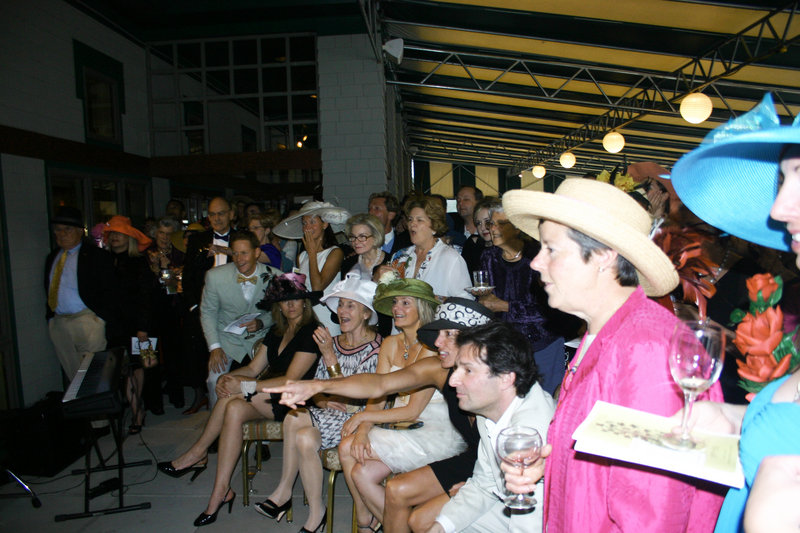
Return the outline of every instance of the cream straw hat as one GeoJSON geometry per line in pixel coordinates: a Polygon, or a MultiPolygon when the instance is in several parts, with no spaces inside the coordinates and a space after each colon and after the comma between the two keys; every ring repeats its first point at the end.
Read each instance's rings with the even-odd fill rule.
{"type": "Polygon", "coordinates": [[[509,191],[503,195],[503,208],[510,221],[523,231],[538,240],[540,220],[547,219],[579,231],[610,247],[634,265],[637,270],[639,281],[648,296],[661,296],[673,290],[679,282],[678,275],[671,261],[657,245],[650,240],[651,220],[647,212],[629,195],[612,185],[583,178],[565,179],[554,193],[518,190],[509,191]]]}

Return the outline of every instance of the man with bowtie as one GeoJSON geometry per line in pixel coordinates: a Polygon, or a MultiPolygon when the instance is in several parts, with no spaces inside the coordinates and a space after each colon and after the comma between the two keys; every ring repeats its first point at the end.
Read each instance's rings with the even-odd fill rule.
{"type": "Polygon", "coordinates": [[[231,234],[230,245],[232,262],[210,270],[206,273],[200,308],[201,323],[209,352],[207,384],[210,408],[216,403],[215,389],[217,380],[222,374],[248,364],[253,345],[264,336],[267,328],[272,325],[271,315],[258,309],[256,305],[262,298],[269,279],[278,271],[258,262],[259,241],[252,232],[239,232],[231,234]],[[241,324],[247,331],[240,333],[225,331],[227,326],[243,316],[258,313],[258,317],[241,324]]]}
{"type": "Polygon", "coordinates": [[[191,235],[188,240],[182,279],[184,301],[188,312],[184,322],[184,345],[186,346],[188,359],[184,373],[187,384],[195,388],[195,397],[192,405],[183,414],[192,414],[207,403],[205,392],[205,380],[207,375],[208,351],[200,323],[199,308],[203,292],[206,273],[214,267],[229,263],[229,242],[233,212],[229,203],[224,197],[214,197],[208,205],[208,219],[211,226],[209,230],[191,235]]]}

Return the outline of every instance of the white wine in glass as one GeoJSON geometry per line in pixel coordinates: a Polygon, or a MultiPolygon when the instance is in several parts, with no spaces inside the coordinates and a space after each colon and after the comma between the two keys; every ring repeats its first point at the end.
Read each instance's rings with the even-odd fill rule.
{"type": "MultiPolygon", "coordinates": [[[[501,431],[497,439],[497,454],[501,460],[520,469],[520,473],[527,467],[534,463],[541,455],[541,450],[543,443],[541,436],[536,429],[524,426],[510,426],[501,431]]],[[[533,508],[537,502],[533,496],[528,494],[510,494],[503,499],[507,508],[522,510],[533,508]]]]}
{"type": "Polygon", "coordinates": [[[699,448],[702,444],[692,439],[688,426],[693,404],[697,396],[706,390],[718,380],[723,366],[726,338],[722,326],[706,321],[681,321],[676,324],[669,344],[669,366],[673,379],[683,391],[685,403],[683,411],[680,435],[666,434],[661,441],[667,446],[679,450],[689,450],[699,448]]]}

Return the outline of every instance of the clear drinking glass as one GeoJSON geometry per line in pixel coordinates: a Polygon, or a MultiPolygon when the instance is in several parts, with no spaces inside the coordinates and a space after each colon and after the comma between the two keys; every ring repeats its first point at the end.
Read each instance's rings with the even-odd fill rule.
{"type": "Polygon", "coordinates": [[[478,288],[485,288],[489,286],[489,278],[487,270],[477,270],[473,272],[473,287],[478,288]]]}
{"type": "Polygon", "coordinates": [[[669,347],[669,366],[673,379],[683,391],[685,402],[683,411],[680,435],[668,434],[663,437],[662,442],[669,447],[680,450],[698,449],[702,444],[692,439],[689,431],[688,424],[694,402],[697,396],[706,390],[718,380],[723,366],[726,340],[725,333],[722,327],[708,321],[680,321],[674,328],[669,347]]]}
{"type": "MultiPolygon", "coordinates": [[[[501,460],[520,469],[520,473],[527,467],[534,463],[541,455],[541,450],[543,443],[541,436],[536,429],[524,426],[510,426],[501,431],[497,439],[497,454],[501,460]]],[[[532,494],[510,494],[503,499],[507,508],[524,510],[533,508],[537,502],[532,494]]]]}

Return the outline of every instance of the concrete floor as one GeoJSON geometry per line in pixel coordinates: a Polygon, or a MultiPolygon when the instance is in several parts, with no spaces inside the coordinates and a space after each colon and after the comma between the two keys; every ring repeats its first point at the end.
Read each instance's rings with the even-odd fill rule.
{"type": "MultiPolygon", "coordinates": [[[[34,509],[29,498],[0,499],[0,532],[96,532],[111,533],[144,532],[151,533],[196,531],[193,521],[205,508],[214,480],[216,454],[209,455],[209,467],[193,482],[189,482],[190,474],[176,480],[157,472],[155,463],[170,460],[186,450],[199,435],[208,416],[207,410],[186,417],[176,408],[166,404],[166,414],[159,417],[149,414],[141,435],[127,437],[123,448],[126,462],[151,459],[154,465],[126,469],[124,475],[126,489],[124,500],[126,506],[149,501],[152,508],[55,523],[54,515],[83,512],[83,475],[68,475],[74,469],[83,468],[84,458],[80,459],[53,478],[22,476],[38,494],[42,502],[41,508],[34,509]]],[[[253,480],[249,507],[243,507],[241,465],[238,465],[230,485],[237,494],[231,515],[221,511],[215,523],[200,529],[205,533],[221,531],[250,532],[298,532],[307,518],[307,507],[303,506],[302,485],[298,478],[294,490],[294,523],[288,524],[284,518],[279,524],[255,512],[252,504],[265,498],[277,482],[281,465],[282,443],[271,443],[271,458],[253,480]]],[[[351,527],[352,500],[343,477],[336,478],[333,533],[348,533],[351,527]]],[[[90,509],[104,509],[117,505],[117,492],[91,499],[90,509]]],[[[101,438],[100,443],[104,457],[114,453],[113,438],[109,435],[101,438]]],[[[18,487],[14,482],[0,486],[0,494],[16,493],[18,487]]],[[[93,474],[92,486],[109,477],[115,477],[115,472],[93,474]]],[[[116,454],[109,463],[116,464],[116,454]]]]}

